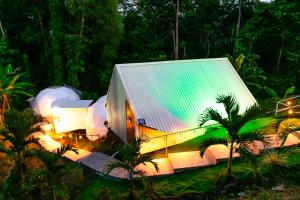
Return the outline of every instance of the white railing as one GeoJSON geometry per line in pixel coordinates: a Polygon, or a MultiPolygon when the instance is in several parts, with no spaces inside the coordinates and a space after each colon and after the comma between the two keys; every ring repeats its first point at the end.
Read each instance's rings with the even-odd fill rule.
{"type": "Polygon", "coordinates": [[[156,137],[148,138],[148,142],[143,144],[141,149],[141,153],[146,153],[151,152],[156,150],[165,149],[167,155],[167,149],[168,147],[182,143],[204,134],[206,129],[204,128],[195,128],[197,129],[193,129],[179,132],[167,134],[165,135],[156,137]]]}

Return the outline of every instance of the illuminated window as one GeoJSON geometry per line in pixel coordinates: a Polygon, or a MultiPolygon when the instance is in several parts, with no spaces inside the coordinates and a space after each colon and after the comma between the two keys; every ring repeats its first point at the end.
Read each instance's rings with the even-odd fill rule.
{"type": "Polygon", "coordinates": [[[60,116],[55,116],[54,119],[55,121],[60,122],[61,120],[60,116]]]}

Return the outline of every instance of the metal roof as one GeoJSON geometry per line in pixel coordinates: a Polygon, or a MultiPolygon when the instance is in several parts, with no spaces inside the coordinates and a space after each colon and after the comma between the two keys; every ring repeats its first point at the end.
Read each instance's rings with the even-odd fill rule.
{"type": "Polygon", "coordinates": [[[94,101],[92,100],[60,100],[62,101],[57,101],[52,104],[52,107],[61,108],[88,108],[91,104],[94,101]]]}
{"type": "Polygon", "coordinates": [[[199,116],[207,107],[211,107],[220,111],[225,115],[225,110],[221,105],[216,103],[216,97],[221,94],[231,94],[235,95],[241,107],[242,112],[249,106],[256,102],[256,101],[239,76],[227,58],[217,58],[215,59],[203,59],[157,62],[129,64],[120,64],[116,65],[116,69],[120,76],[127,94],[127,99],[135,113],[137,119],[145,119],[147,126],[166,132],[176,132],[191,129],[197,127],[197,120],[199,116]]]}

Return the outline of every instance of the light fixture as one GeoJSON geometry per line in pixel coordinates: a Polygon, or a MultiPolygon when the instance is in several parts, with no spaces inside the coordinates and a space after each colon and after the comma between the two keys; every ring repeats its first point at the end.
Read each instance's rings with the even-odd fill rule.
{"type": "Polygon", "coordinates": [[[293,114],[293,110],[291,108],[288,112],[288,114],[293,114]]]}
{"type": "Polygon", "coordinates": [[[291,105],[291,101],[289,101],[288,100],[287,105],[291,105]]]}
{"type": "Polygon", "coordinates": [[[80,134],[79,139],[82,139],[82,136],[80,134]]]}
{"type": "Polygon", "coordinates": [[[69,137],[71,138],[72,136],[70,133],[69,137]]]}

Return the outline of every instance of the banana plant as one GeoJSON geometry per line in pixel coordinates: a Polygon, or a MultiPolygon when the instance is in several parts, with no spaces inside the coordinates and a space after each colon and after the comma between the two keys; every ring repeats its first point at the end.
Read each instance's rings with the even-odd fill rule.
{"type": "Polygon", "coordinates": [[[8,66],[0,66],[0,106],[1,124],[3,121],[3,117],[4,113],[6,110],[10,110],[11,106],[10,105],[11,101],[11,97],[14,96],[21,94],[22,95],[31,96],[33,95],[25,91],[27,88],[33,86],[31,83],[20,81],[21,80],[19,79],[25,75],[24,73],[20,73],[20,68],[17,68],[13,69],[11,65],[6,65],[8,66]]]}

